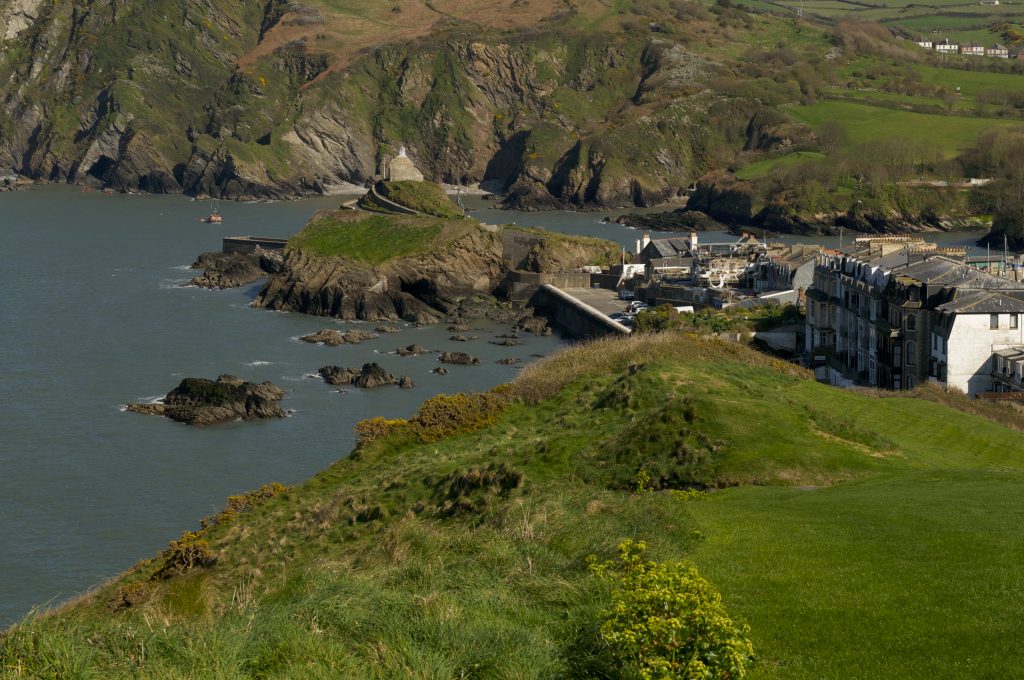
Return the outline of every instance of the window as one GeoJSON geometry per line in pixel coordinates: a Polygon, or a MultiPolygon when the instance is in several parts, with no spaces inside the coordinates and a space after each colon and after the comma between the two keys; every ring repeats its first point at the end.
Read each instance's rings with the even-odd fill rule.
{"type": "Polygon", "coordinates": [[[914,366],[916,361],[915,354],[916,348],[916,344],[912,341],[908,341],[906,344],[906,366],[914,366]]]}
{"type": "Polygon", "coordinates": [[[916,331],[916,317],[909,313],[906,317],[906,331],[916,331]]]}
{"type": "Polygon", "coordinates": [[[1009,328],[1014,329],[1018,328],[1018,314],[1009,314],[1009,328]]]}
{"type": "Polygon", "coordinates": [[[990,329],[999,329],[999,314],[990,314],[990,329]]]}

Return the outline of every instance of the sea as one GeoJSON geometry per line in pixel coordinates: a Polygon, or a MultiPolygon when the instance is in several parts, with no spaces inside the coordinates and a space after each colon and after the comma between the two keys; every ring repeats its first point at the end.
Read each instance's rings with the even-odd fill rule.
{"type": "MultiPolygon", "coordinates": [[[[372,330],[377,324],[353,323],[250,307],[261,284],[217,292],[188,285],[191,264],[200,252],[217,250],[228,235],[291,236],[318,210],[336,208],[343,198],[329,197],[289,202],[219,203],[223,224],[200,223],[211,203],[178,196],[110,194],[64,186],[35,186],[26,191],[0,194],[0,296],[0,608],[0,629],[68,599],[157,553],[183,531],[197,528],[200,518],[222,509],[226,497],[272,482],[295,485],[347,455],[354,444],[353,424],[370,416],[407,417],[432,394],[485,389],[513,378],[521,368],[495,362],[513,356],[525,364],[565,347],[564,338],[526,336],[518,347],[500,347],[489,342],[509,327],[480,321],[464,334],[478,337],[469,343],[455,342],[444,326],[408,327],[361,344],[330,347],[302,343],[300,336],[325,328],[372,330]],[[125,403],[157,400],[186,377],[215,377],[225,372],[252,381],[270,380],[288,391],[281,405],[290,412],[286,419],[194,428],[160,418],[124,412],[125,403]],[[358,366],[371,361],[413,379],[416,388],[338,389],[315,377],[322,365],[358,366]],[[450,366],[448,375],[435,375],[436,354],[400,358],[393,350],[415,342],[431,350],[466,351],[481,359],[480,366],[450,366]]],[[[632,251],[640,231],[602,220],[622,212],[503,212],[479,197],[463,198],[474,217],[491,224],[516,224],[611,239],[632,251]]],[[[944,244],[970,244],[979,234],[939,235],[944,244]]],[[[705,242],[730,241],[728,233],[705,233],[705,242]]],[[[787,238],[783,240],[838,244],[838,239],[787,238]]]]}

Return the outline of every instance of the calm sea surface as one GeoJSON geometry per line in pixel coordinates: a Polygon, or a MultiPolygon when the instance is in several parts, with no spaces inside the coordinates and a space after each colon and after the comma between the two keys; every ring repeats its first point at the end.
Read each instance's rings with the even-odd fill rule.
{"type": "MultiPolygon", "coordinates": [[[[493,363],[510,355],[527,361],[561,347],[560,339],[527,336],[520,347],[504,348],[486,343],[508,327],[478,324],[474,343],[452,343],[443,327],[411,328],[358,345],[333,348],[302,344],[296,338],[324,327],[373,327],[293,314],[274,313],[248,307],[259,286],[225,292],[180,286],[193,276],[187,267],[199,252],[219,249],[221,236],[240,234],[287,236],[299,229],[315,210],[336,207],[338,198],[267,204],[221,203],[222,226],[198,223],[211,206],[180,197],[106,195],[61,186],[0,195],[0,230],[4,244],[0,286],[0,546],[0,627],[13,623],[35,607],[61,601],[155,553],[184,530],[197,527],[198,518],[221,509],[225,497],[273,481],[298,483],[345,455],[352,447],[354,422],[373,415],[409,416],[423,399],[435,393],[484,389],[513,377],[518,370],[493,363]],[[288,419],[196,429],[163,419],[122,412],[123,403],[158,398],[187,376],[213,377],[228,372],[253,381],[271,380],[290,391],[282,404],[295,413],[288,419]],[[396,374],[412,376],[416,389],[351,390],[344,394],[308,375],[324,364],[356,365],[375,360],[396,374]],[[432,375],[436,356],[402,358],[388,352],[414,342],[432,349],[464,350],[482,358],[480,367],[451,367],[448,376],[432,375]]],[[[536,226],[612,239],[631,249],[640,232],[600,221],[604,213],[511,213],[495,210],[477,198],[465,201],[481,221],[536,226]]],[[[949,243],[970,241],[974,236],[941,237],[949,243]]],[[[705,241],[730,240],[726,234],[706,234],[705,241]]]]}

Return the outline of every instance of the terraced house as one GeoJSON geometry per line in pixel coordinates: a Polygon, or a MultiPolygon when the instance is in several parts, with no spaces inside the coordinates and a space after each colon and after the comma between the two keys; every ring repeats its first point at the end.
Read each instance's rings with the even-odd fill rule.
{"type": "Polygon", "coordinates": [[[849,252],[826,251],[817,257],[811,288],[807,292],[806,352],[819,380],[838,386],[864,385],[896,390],[909,389],[927,380],[956,388],[972,396],[993,392],[1024,391],[1024,382],[1008,380],[1012,371],[1006,359],[1024,352],[1024,284],[980,271],[918,239],[891,237],[879,239],[865,239],[849,252]]]}

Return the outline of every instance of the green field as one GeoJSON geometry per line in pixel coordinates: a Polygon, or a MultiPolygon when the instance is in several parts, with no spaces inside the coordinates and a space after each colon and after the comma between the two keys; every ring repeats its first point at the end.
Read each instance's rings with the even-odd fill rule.
{"type": "Polygon", "coordinates": [[[631,677],[629,662],[616,655],[597,631],[612,594],[587,568],[587,556],[609,559],[622,538],[646,540],[653,560],[690,560],[719,588],[728,614],[750,625],[757,661],[749,678],[854,678],[1017,677],[1024,660],[1017,630],[1024,542],[1019,529],[1024,516],[1024,418],[993,404],[979,404],[927,388],[913,397],[883,397],[817,385],[802,370],[729,342],[666,334],[600,342],[567,351],[527,369],[512,385],[483,400],[435,399],[412,422],[381,422],[357,452],[306,483],[264,502],[234,502],[201,536],[217,562],[167,579],[152,579],[165,558],[144,562],[74,605],[17,627],[0,638],[0,667],[18,677],[502,678],[631,677]],[[988,413],[1018,430],[942,404],[988,413]],[[678,494],[693,486],[712,488],[709,494],[678,494]]]}
{"type": "Polygon", "coordinates": [[[736,178],[744,180],[760,179],[767,176],[775,169],[789,167],[808,160],[820,160],[825,158],[824,154],[817,152],[796,152],[756,162],[749,165],[736,172],[736,178]]]}
{"type": "Polygon", "coordinates": [[[376,215],[364,213],[337,212],[317,214],[303,230],[289,240],[289,247],[302,250],[314,255],[326,257],[344,257],[371,264],[378,264],[394,258],[414,254],[436,245],[440,235],[456,232],[463,233],[470,227],[453,227],[453,223],[437,219],[395,215],[376,215]]]}
{"type": "Polygon", "coordinates": [[[859,144],[890,139],[899,139],[917,143],[935,145],[949,157],[972,144],[981,132],[997,127],[1014,127],[1022,124],[1014,121],[970,117],[923,114],[838,101],[820,101],[810,106],[793,107],[787,110],[793,117],[813,127],[830,120],[839,122],[846,128],[849,144],[859,144]]]}

